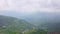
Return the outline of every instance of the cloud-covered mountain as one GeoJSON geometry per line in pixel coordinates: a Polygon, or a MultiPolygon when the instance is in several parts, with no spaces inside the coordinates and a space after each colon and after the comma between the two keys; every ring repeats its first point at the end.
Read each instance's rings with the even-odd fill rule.
{"type": "Polygon", "coordinates": [[[45,23],[49,21],[50,23],[50,21],[57,22],[58,22],[60,17],[60,13],[58,12],[39,12],[39,11],[31,13],[32,14],[26,13],[24,13],[20,12],[20,13],[13,11],[2,11],[1,13],[0,11],[0,15],[3,15],[16,17],[20,19],[24,19],[28,21],[33,24],[37,25],[41,23],[45,23]]]}

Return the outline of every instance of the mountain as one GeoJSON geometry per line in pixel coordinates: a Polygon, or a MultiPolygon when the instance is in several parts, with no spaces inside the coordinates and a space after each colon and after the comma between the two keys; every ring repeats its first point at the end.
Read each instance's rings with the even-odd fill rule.
{"type": "Polygon", "coordinates": [[[4,32],[11,31],[15,32],[16,31],[20,31],[21,32],[27,30],[33,30],[31,29],[36,28],[36,26],[29,23],[27,23],[29,22],[23,19],[19,19],[14,17],[6,16],[4,16],[0,15],[0,32],[4,32]]]}
{"type": "Polygon", "coordinates": [[[47,34],[47,31],[45,30],[40,29],[34,25],[29,23],[27,23],[29,22],[23,19],[19,19],[15,17],[6,16],[0,15],[0,34],[42,34],[40,33],[45,34],[47,34]]]}
{"type": "Polygon", "coordinates": [[[32,13],[26,13],[25,11],[25,13],[21,11],[20,12],[12,11],[2,11],[1,10],[0,15],[4,15],[9,16],[16,17],[20,19],[23,19],[29,22],[30,23],[35,25],[38,26],[42,24],[44,24],[48,22],[59,22],[60,18],[59,20],[60,16],[60,12],[41,12],[43,11],[39,12],[41,11],[36,11],[32,13]]]}
{"type": "Polygon", "coordinates": [[[58,23],[50,23],[48,24],[48,28],[49,32],[60,32],[60,22],[56,22],[58,23]]]}
{"type": "Polygon", "coordinates": [[[36,26],[47,23],[50,22],[48,23],[53,23],[60,22],[60,13],[58,12],[51,12],[53,13],[49,12],[51,13],[47,12],[35,12],[37,13],[33,13],[33,14],[28,16],[26,19],[28,18],[28,19],[31,23],[36,25],[36,26]]]}
{"type": "MultiPolygon", "coordinates": [[[[56,25],[54,24],[58,23],[59,25],[60,19],[60,12],[43,12],[37,11],[30,14],[31,13],[25,13],[21,12],[19,13],[15,11],[1,11],[0,14],[1,15],[9,16],[16,17],[19,19],[23,19],[24,22],[24,20],[28,21],[29,24],[32,24],[40,28],[45,29],[49,29],[49,31],[53,29],[53,26],[55,29],[55,26],[57,26],[58,29],[58,25],[56,25]],[[51,29],[50,30],[50,28],[51,28],[51,29]]],[[[3,23],[2,25],[4,25],[3,23]]],[[[3,20],[3,22],[4,22],[4,21],[3,20]]]]}
{"type": "Polygon", "coordinates": [[[45,22],[38,25],[38,27],[43,29],[48,29],[49,32],[60,32],[60,12],[48,13],[48,14],[46,13],[46,15],[44,17],[46,16],[46,19],[42,21],[46,21],[45,22]],[[47,15],[47,16],[46,15],[47,15]]]}

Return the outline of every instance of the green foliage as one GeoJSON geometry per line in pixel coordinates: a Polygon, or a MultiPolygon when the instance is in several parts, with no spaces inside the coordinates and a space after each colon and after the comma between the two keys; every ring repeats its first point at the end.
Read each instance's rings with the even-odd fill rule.
{"type": "Polygon", "coordinates": [[[34,29],[32,30],[31,30],[25,34],[47,34],[47,31],[38,29],[34,29]]]}
{"type": "Polygon", "coordinates": [[[33,29],[34,26],[35,28],[35,26],[27,22],[26,20],[14,18],[14,17],[2,16],[0,16],[0,32],[4,32],[2,33],[6,34],[4,33],[9,34],[16,34],[17,32],[21,32],[20,33],[28,29],[29,30],[33,29]]]}
{"type": "Polygon", "coordinates": [[[37,27],[29,23],[25,20],[19,19],[13,17],[1,16],[0,17],[0,33],[7,34],[46,34],[48,32],[46,30],[42,30],[37,28],[37,29],[35,28],[37,27]]]}

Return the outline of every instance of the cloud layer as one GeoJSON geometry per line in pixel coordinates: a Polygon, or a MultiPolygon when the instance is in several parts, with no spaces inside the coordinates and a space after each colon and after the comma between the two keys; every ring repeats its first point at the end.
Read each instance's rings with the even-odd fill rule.
{"type": "Polygon", "coordinates": [[[52,12],[56,11],[57,12],[58,11],[59,13],[60,9],[60,0],[0,0],[0,10],[10,10],[23,11],[27,12],[38,11],[43,11],[52,12]]]}

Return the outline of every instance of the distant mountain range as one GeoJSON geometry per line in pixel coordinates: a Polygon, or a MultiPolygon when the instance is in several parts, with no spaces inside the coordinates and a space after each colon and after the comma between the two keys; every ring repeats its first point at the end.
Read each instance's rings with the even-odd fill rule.
{"type": "MultiPolygon", "coordinates": [[[[51,25],[51,23],[54,28],[54,24],[55,24],[60,22],[60,12],[41,12],[37,11],[30,14],[24,13],[20,12],[22,13],[20,13],[13,11],[6,11],[4,12],[3,10],[1,13],[0,11],[0,15],[10,16],[14,17],[28,21],[28,23],[32,24],[38,27],[43,29],[52,28],[51,25]],[[49,24],[49,25],[48,26],[48,24],[49,24]]],[[[58,25],[57,24],[57,26],[58,26],[58,25]]]]}
{"type": "Polygon", "coordinates": [[[38,26],[39,24],[49,22],[47,21],[52,21],[56,22],[59,21],[60,15],[60,13],[58,12],[44,12],[40,11],[42,12],[37,11],[30,14],[31,13],[26,14],[28,13],[19,12],[19,13],[15,11],[2,11],[1,10],[0,15],[10,16],[15,17],[20,19],[24,19],[30,22],[30,23],[38,26]]]}

